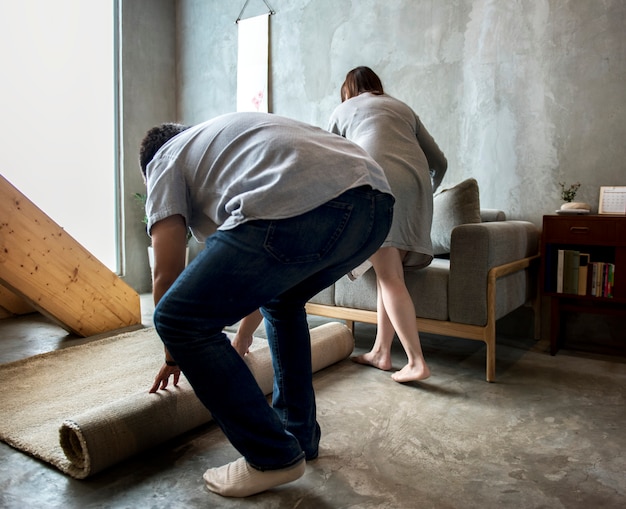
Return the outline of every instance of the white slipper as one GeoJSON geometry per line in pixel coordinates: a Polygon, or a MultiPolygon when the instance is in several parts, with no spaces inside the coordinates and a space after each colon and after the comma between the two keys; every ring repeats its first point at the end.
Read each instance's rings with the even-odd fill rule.
{"type": "Polygon", "coordinates": [[[304,474],[306,463],[304,459],[293,466],[284,469],[260,471],[254,468],[242,457],[221,467],[208,469],[203,476],[208,489],[223,496],[232,497],[247,497],[267,490],[274,487],[297,480],[304,474]]]}

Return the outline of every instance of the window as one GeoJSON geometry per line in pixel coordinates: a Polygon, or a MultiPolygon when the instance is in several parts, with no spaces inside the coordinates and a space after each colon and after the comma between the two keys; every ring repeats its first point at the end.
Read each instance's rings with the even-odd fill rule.
{"type": "Polygon", "coordinates": [[[115,91],[115,8],[112,0],[22,0],[0,4],[0,49],[3,64],[0,100],[0,173],[111,270],[118,272],[116,184],[115,91]]]}

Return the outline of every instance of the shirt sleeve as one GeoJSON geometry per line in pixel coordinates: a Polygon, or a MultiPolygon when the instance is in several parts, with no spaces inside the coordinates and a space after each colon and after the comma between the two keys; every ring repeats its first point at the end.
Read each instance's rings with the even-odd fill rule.
{"type": "Polygon", "coordinates": [[[188,227],[191,213],[189,206],[189,195],[183,174],[177,170],[173,160],[167,157],[160,157],[154,160],[148,165],[146,178],[147,184],[146,214],[148,222],[147,227],[148,235],[155,223],[173,215],[182,215],[188,227]]]}
{"type": "Polygon", "coordinates": [[[417,126],[416,135],[418,141],[427,159],[431,175],[433,187],[433,192],[438,188],[447,170],[447,159],[433,138],[416,115],[417,126]]]}
{"type": "Polygon", "coordinates": [[[331,115],[328,124],[327,131],[345,137],[345,132],[340,128],[338,111],[340,107],[339,105],[331,115]]]}

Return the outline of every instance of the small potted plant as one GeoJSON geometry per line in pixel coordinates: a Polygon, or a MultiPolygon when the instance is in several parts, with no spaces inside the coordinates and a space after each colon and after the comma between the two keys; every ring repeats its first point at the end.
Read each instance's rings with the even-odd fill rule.
{"type": "Polygon", "coordinates": [[[140,207],[142,208],[143,213],[142,224],[147,225],[148,220],[146,215],[145,212],[145,208],[147,197],[148,196],[144,193],[140,193],[136,192],[133,196],[137,202],[140,207]]]}
{"type": "Polygon", "coordinates": [[[589,204],[581,202],[575,202],[574,200],[578,191],[581,186],[580,182],[576,182],[568,186],[565,182],[558,182],[561,190],[560,196],[564,203],[561,206],[561,210],[565,210],[573,212],[584,213],[588,213],[591,208],[589,204]]]}

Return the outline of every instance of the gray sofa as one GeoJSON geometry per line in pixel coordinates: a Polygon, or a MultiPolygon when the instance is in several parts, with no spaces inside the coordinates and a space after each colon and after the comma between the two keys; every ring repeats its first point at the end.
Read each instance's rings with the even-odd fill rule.
{"type": "MultiPolygon", "coordinates": [[[[444,190],[435,195],[432,237],[436,257],[428,267],[421,269],[405,268],[405,278],[415,306],[418,328],[422,332],[482,341],[486,344],[486,381],[495,382],[496,350],[496,321],[525,304],[533,305],[535,314],[534,338],[539,339],[540,330],[536,267],[538,261],[540,230],[533,224],[526,221],[507,220],[503,211],[480,208],[477,181],[469,179],[452,188],[444,190]]],[[[309,314],[345,320],[352,331],[355,322],[376,323],[376,283],[374,270],[370,270],[353,282],[346,276],[314,297],[306,306],[309,314]]]]}

